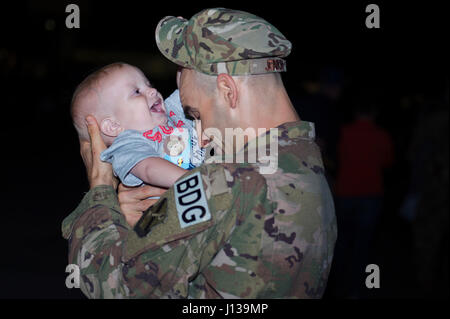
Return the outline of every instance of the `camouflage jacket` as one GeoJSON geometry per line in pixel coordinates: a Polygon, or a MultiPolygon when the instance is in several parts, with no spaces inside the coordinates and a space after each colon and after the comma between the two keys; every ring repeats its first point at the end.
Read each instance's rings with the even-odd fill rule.
{"type": "MultiPolygon", "coordinates": [[[[314,141],[314,127],[312,123],[301,121],[284,124],[278,127],[278,169],[272,174],[260,174],[257,163],[209,163],[190,171],[177,181],[152,208],[153,213],[144,215],[138,223],[145,231],[142,235],[129,227],[121,213],[115,191],[110,186],[98,186],[89,191],[76,209],[62,222],[63,237],[69,240],[69,263],[80,265],[80,284],[84,295],[93,298],[321,298],[325,289],[332,259],[337,233],[333,200],[325,176],[319,148],[314,141]],[[146,230],[145,223],[154,212],[161,222],[146,230]]],[[[243,151],[248,151],[253,143],[248,143],[243,151]]]]}

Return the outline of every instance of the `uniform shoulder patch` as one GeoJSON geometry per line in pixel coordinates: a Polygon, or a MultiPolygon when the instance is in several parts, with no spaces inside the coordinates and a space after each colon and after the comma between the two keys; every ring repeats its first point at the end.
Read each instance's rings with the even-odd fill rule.
{"type": "Polygon", "coordinates": [[[180,226],[182,229],[199,223],[205,222],[211,219],[211,215],[208,206],[207,200],[203,186],[202,178],[200,172],[197,172],[178,181],[174,185],[174,195],[180,226]]]}

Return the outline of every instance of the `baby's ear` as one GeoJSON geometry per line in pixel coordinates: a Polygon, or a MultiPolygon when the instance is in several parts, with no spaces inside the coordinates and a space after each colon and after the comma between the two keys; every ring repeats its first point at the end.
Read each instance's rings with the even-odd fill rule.
{"type": "Polygon", "coordinates": [[[104,119],[103,119],[100,125],[101,132],[105,135],[108,136],[113,137],[117,137],[122,130],[122,128],[119,122],[114,119],[110,118],[106,118],[104,119]]]}

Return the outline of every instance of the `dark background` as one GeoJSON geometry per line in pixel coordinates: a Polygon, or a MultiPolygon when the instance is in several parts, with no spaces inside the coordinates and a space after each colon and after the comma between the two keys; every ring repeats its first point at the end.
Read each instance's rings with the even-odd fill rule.
{"type": "MultiPolygon", "coordinates": [[[[412,173],[410,147],[421,123],[436,114],[448,117],[448,79],[445,44],[449,37],[444,33],[445,11],[440,4],[424,1],[419,3],[374,1],[381,10],[381,29],[366,29],[365,24],[365,8],[369,1],[347,3],[292,1],[236,2],[232,3],[155,1],[72,1],[80,6],[81,29],[65,28],[65,8],[71,1],[3,1],[0,8],[0,86],[2,115],[2,197],[0,279],[0,298],[84,298],[80,291],[66,289],[67,242],[61,236],[61,222],[77,205],[88,188],[83,164],[79,155],[78,141],[69,116],[69,103],[75,87],[84,77],[97,68],[115,61],[122,61],[139,66],[165,97],[175,89],[175,67],[159,53],[154,40],[154,30],[159,20],[167,15],[189,17],[207,7],[223,6],[250,12],[263,17],[277,27],[293,44],[292,54],[287,58],[288,71],[282,78],[302,120],[315,120],[319,136],[331,123],[338,127],[350,120],[356,94],[368,102],[376,100],[378,111],[378,124],[391,134],[395,149],[395,163],[386,173],[383,213],[377,231],[372,259],[381,269],[381,288],[367,293],[367,298],[395,298],[448,297],[448,250],[439,249],[439,256],[416,255],[411,222],[402,218],[399,212],[410,187],[412,173]],[[336,98],[333,113],[322,113],[305,102],[319,89],[330,84],[339,87],[340,95],[336,98]],[[434,272],[440,283],[429,291],[419,285],[414,260],[434,258],[440,270],[429,269],[431,283],[434,272]]],[[[439,169],[438,174],[445,174],[447,183],[438,188],[448,212],[448,166],[439,169]]],[[[325,298],[340,298],[339,289],[333,286],[333,278],[339,275],[332,272],[325,298]]],[[[331,151],[326,165],[332,187],[337,164],[331,151]]],[[[448,144],[444,138],[428,141],[440,153],[448,154],[448,144]]],[[[444,247],[448,247],[448,216],[444,228],[444,247]]],[[[448,120],[443,132],[448,135],[448,120]]]]}

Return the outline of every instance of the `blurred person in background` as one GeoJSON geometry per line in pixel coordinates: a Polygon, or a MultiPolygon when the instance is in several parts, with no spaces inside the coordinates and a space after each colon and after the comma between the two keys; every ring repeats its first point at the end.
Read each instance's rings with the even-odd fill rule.
{"type": "Polygon", "coordinates": [[[342,126],[337,148],[338,158],[338,165],[335,189],[337,222],[338,222],[338,237],[336,245],[335,265],[336,281],[335,285],[336,297],[349,298],[359,298],[364,297],[365,269],[370,262],[373,237],[382,211],[384,189],[383,184],[383,170],[393,164],[394,154],[392,140],[388,132],[377,125],[375,121],[377,113],[377,104],[370,101],[364,100],[357,101],[353,121],[348,124],[342,126]]]}

